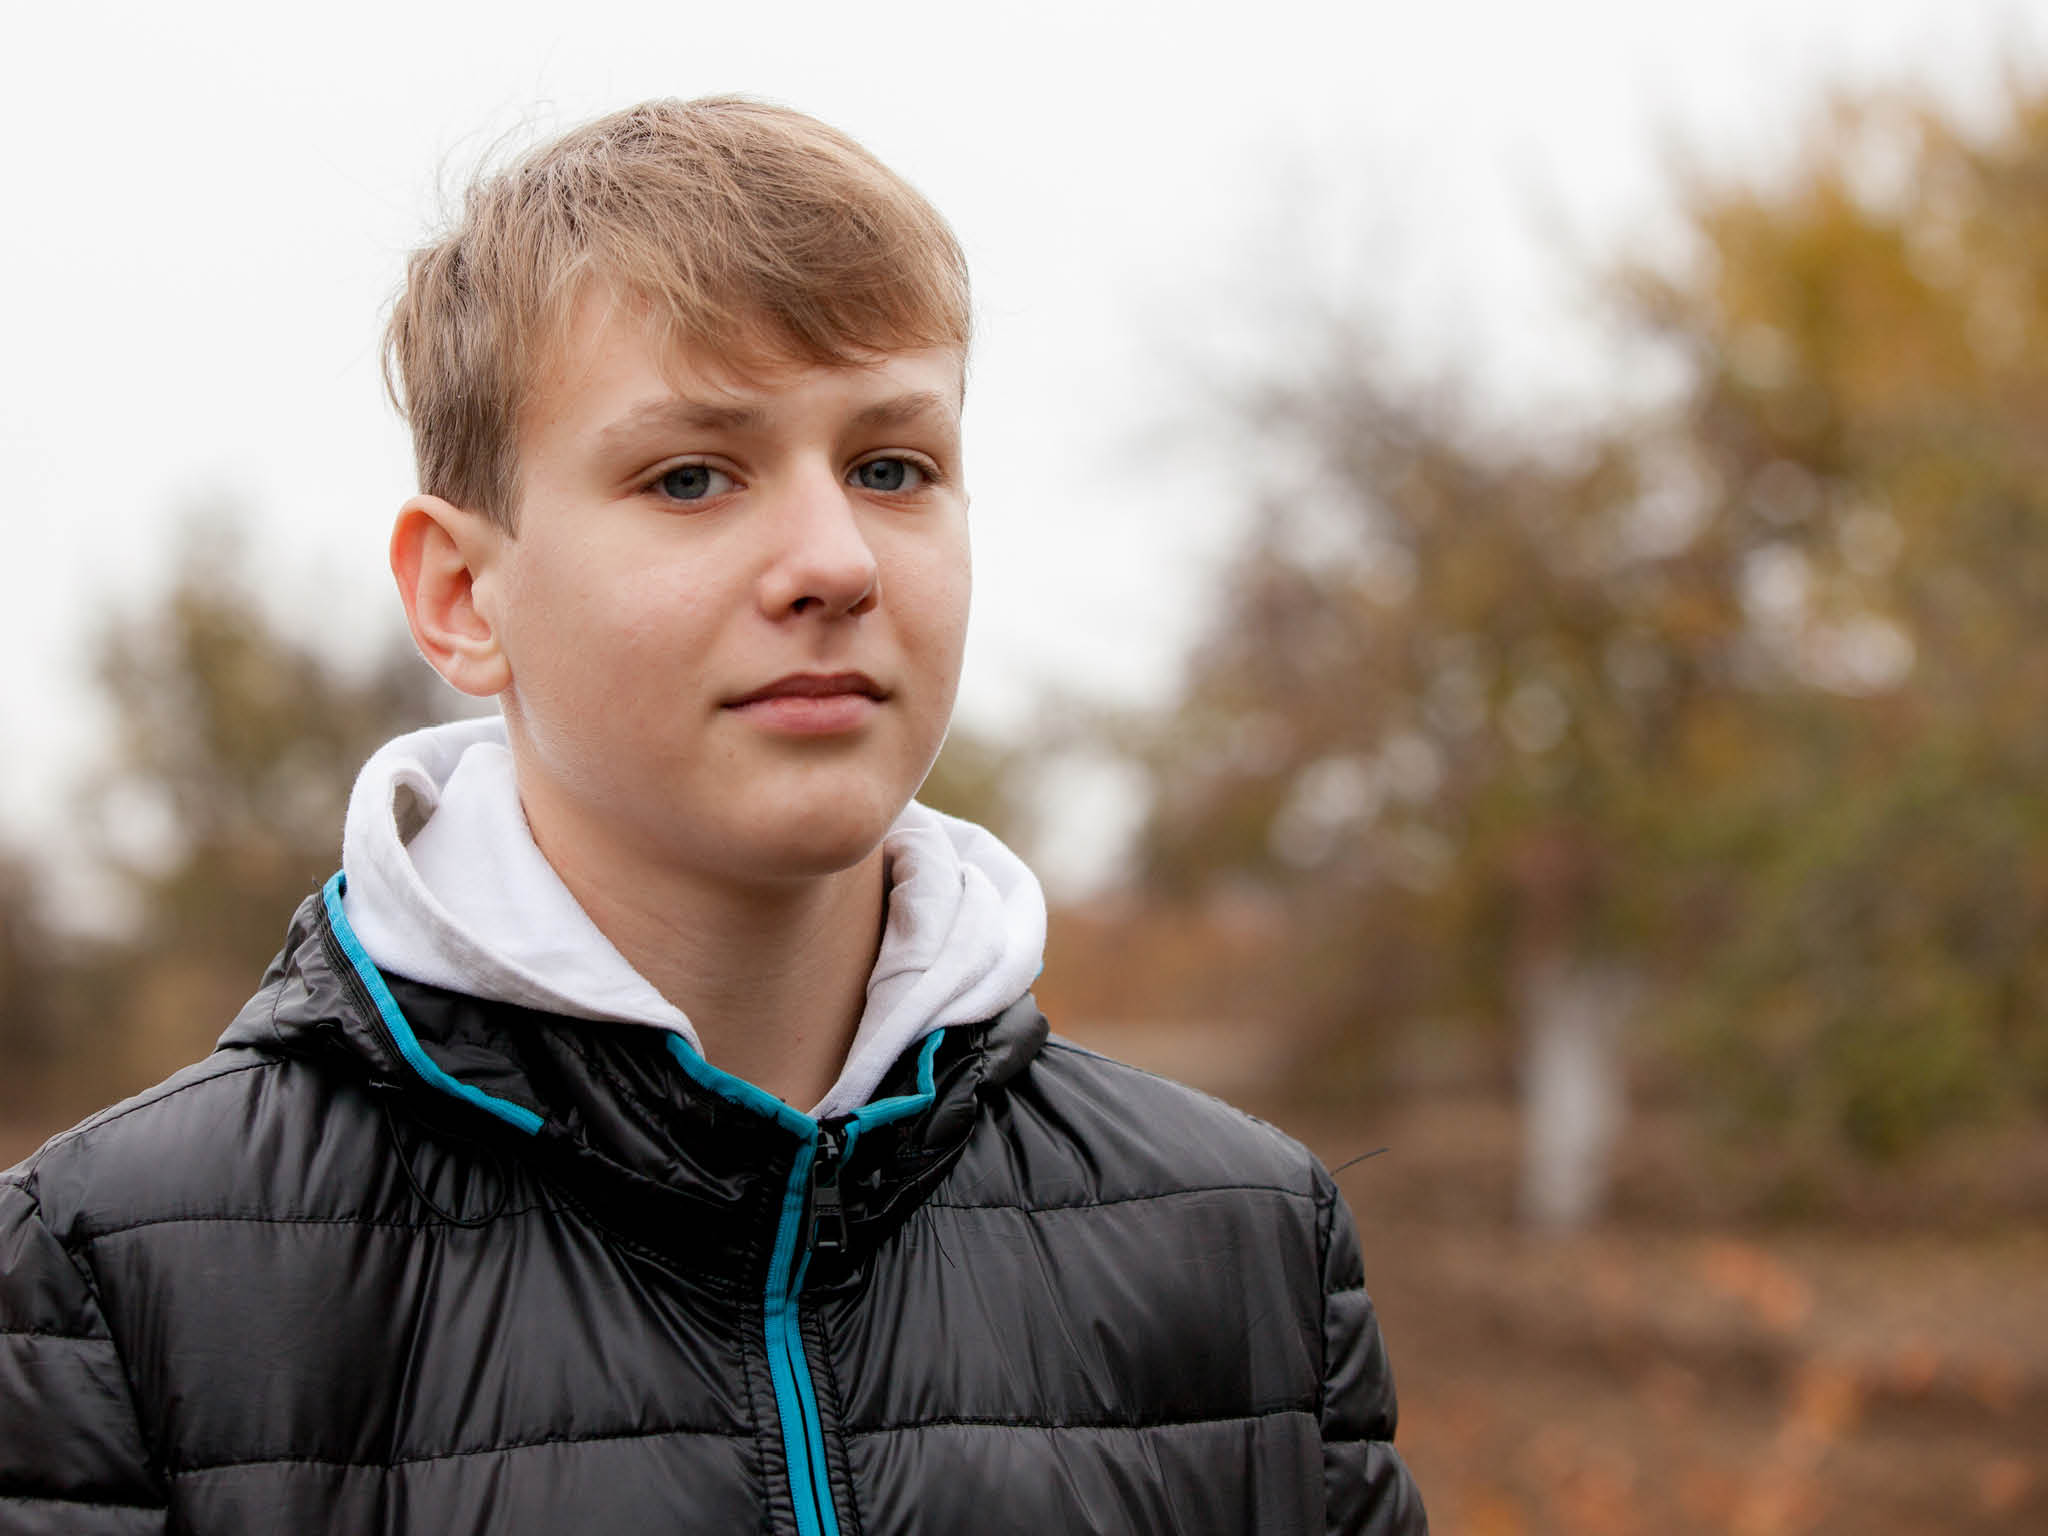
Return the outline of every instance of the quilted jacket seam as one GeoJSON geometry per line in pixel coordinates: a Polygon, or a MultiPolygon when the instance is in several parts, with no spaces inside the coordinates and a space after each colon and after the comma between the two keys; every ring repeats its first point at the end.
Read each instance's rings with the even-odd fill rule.
{"type": "Polygon", "coordinates": [[[1014,1210],[1034,1215],[1048,1213],[1109,1208],[1129,1204],[1220,1194],[1253,1193],[1275,1194],[1299,1200],[1314,1201],[1315,1197],[1311,1192],[1269,1184],[1228,1184],[1161,1190],[1094,1200],[1047,1204],[1029,1204],[1022,1202],[991,1202],[987,1203],[933,1200],[925,1202],[926,1208],[957,1210],[1014,1210]]]}
{"type": "Polygon", "coordinates": [[[751,1435],[751,1429],[677,1425],[646,1429],[627,1429],[579,1435],[557,1435],[378,1460],[359,1461],[336,1457],[287,1455],[244,1458],[220,1462],[198,1463],[170,1470],[169,1477],[181,1479],[251,1467],[299,1465],[347,1470],[390,1471],[405,1467],[551,1447],[685,1436],[736,1440],[751,1435]]]}
{"type": "Polygon", "coordinates": [[[474,1231],[499,1221],[540,1213],[554,1213],[560,1207],[539,1203],[499,1212],[474,1227],[447,1221],[406,1221],[350,1216],[277,1215],[214,1213],[144,1217],[112,1227],[93,1229],[78,1241],[85,1246],[135,1231],[159,1226],[189,1224],[309,1226],[345,1226],[415,1232],[474,1231]]]}
{"type": "Polygon", "coordinates": [[[27,1494],[0,1490],[0,1503],[47,1505],[76,1509],[123,1509],[156,1514],[163,1514],[163,1505],[123,1500],[68,1498],[51,1495],[27,1494]]]}
{"type": "Polygon", "coordinates": [[[1032,1430],[1052,1432],[1141,1432],[1195,1428],[1205,1426],[1256,1422],[1264,1419],[1293,1415],[1315,1417],[1315,1408],[1299,1402],[1262,1407],[1243,1414],[1224,1414],[1176,1419],[1129,1421],[1061,1422],[1052,1420],[1004,1418],[963,1415],[888,1424],[844,1431],[847,1439],[957,1427],[1032,1430]]]}
{"type": "Polygon", "coordinates": [[[152,1109],[185,1093],[245,1072],[277,1068],[287,1064],[282,1057],[265,1057],[257,1060],[222,1069],[165,1091],[153,1093],[139,1102],[105,1111],[52,1138],[30,1158],[21,1171],[23,1177],[32,1175],[43,1160],[56,1149],[100,1130],[134,1114],[152,1109]]]}
{"type": "Polygon", "coordinates": [[[0,1327],[0,1337],[38,1338],[68,1342],[97,1344],[115,1347],[110,1335],[77,1334],[45,1329],[23,1329],[0,1327]]]}

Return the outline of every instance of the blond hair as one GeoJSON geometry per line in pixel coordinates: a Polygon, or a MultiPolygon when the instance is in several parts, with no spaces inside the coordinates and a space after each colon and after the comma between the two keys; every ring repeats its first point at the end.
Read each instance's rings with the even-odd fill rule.
{"type": "Polygon", "coordinates": [[[738,97],[647,102],[581,126],[470,186],[460,218],[443,236],[413,253],[385,335],[386,386],[410,425],[422,488],[513,529],[518,495],[518,424],[536,380],[562,345],[572,309],[583,295],[607,290],[643,309],[665,343],[741,377],[786,364],[852,365],[891,351],[931,347],[968,348],[970,312],[965,259],[948,225],[921,195],[846,135],[796,111],[738,97]]]}

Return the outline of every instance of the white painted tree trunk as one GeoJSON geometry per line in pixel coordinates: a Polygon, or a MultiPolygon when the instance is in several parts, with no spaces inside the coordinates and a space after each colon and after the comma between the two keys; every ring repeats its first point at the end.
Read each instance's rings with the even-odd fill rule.
{"type": "Polygon", "coordinates": [[[1535,966],[1525,977],[1521,995],[1523,1050],[1521,1082],[1524,1144],[1520,1206],[1525,1225],[1552,1232],[1576,1231],[1594,1223],[1604,1211],[1610,1183],[1612,1152],[1626,1113],[1626,1087],[1621,1048],[1625,1024],[1641,989],[1634,974],[1622,968],[1557,961],[1535,966]]]}

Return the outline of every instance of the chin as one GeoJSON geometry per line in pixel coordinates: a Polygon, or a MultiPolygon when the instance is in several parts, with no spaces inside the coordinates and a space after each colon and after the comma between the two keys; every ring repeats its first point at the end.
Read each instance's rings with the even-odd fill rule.
{"type": "Polygon", "coordinates": [[[784,806],[747,844],[737,860],[760,878],[776,881],[822,877],[853,868],[875,853],[903,806],[858,805],[840,799],[803,806],[784,806]]]}

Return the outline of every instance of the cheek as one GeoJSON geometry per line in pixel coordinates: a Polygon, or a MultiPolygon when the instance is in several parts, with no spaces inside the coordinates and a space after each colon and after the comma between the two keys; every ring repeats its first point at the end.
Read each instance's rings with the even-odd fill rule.
{"type": "Polygon", "coordinates": [[[647,561],[592,562],[562,557],[544,571],[536,571],[515,593],[517,618],[509,646],[515,679],[531,703],[543,698],[590,707],[608,701],[629,701],[651,689],[673,693],[678,664],[702,650],[697,634],[703,621],[698,594],[647,561]]]}
{"type": "Polygon", "coordinates": [[[905,554],[898,572],[898,613],[908,641],[926,661],[958,671],[967,629],[971,592],[971,569],[964,526],[949,531],[947,537],[924,542],[905,554]]]}

